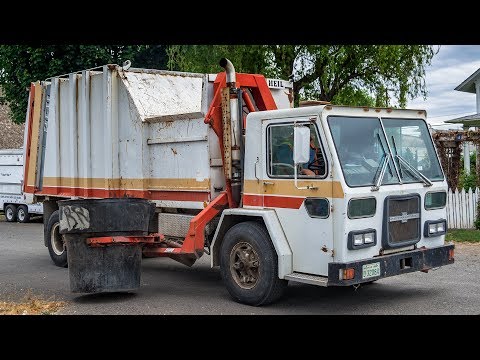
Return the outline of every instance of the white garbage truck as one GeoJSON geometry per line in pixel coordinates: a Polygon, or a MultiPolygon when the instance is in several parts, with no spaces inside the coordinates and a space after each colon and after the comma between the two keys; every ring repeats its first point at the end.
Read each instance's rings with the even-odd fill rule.
{"type": "Polygon", "coordinates": [[[11,222],[17,221],[21,223],[29,222],[31,217],[35,216],[39,216],[43,214],[43,207],[42,203],[33,203],[33,194],[23,193],[23,160],[24,158],[22,149],[0,149],[0,209],[4,214],[6,221],[11,222]]]}
{"type": "Polygon", "coordinates": [[[167,257],[190,266],[205,253],[209,254],[212,267],[219,267],[225,285],[234,301],[259,306],[280,299],[289,281],[325,286],[346,286],[370,283],[386,277],[418,271],[424,272],[454,262],[454,244],[445,244],[447,184],[426,121],[426,111],[371,107],[349,107],[330,104],[293,108],[292,84],[284,80],[268,79],[261,75],[236,73],[232,62],[222,58],[220,65],[226,70],[215,75],[173,72],[133,68],[129,64],[103,66],[32,83],[27,118],[26,148],[30,151],[25,190],[44,203],[45,243],[55,264],[69,267],[71,290],[79,293],[132,290],[140,286],[140,264],[143,257],[167,257]]]}

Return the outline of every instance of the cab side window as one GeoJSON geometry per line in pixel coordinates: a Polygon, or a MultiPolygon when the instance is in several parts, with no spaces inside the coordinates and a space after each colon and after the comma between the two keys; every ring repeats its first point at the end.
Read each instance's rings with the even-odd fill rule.
{"type": "MultiPolygon", "coordinates": [[[[271,125],[267,128],[268,140],[268,176],[275,177],[294,178],[293,148],[293,134],[294,124],[280,124],[278,125],[271,125]]],[[[326,176],[327,170],[324,153],[320,141],[315,125],[306,123],[304,126],[310,127],[310,158],[308,162],[303,164],[298,164],[297,175],[300,178],[322,178],[326,176]]]]}

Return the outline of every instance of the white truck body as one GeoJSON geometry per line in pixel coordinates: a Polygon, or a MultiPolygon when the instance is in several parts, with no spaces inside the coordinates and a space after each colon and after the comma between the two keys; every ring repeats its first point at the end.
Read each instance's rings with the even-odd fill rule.
{"type": "Polygon", "coordinates": [[[16,206],[23,205],[27,206],[29,214],[43,214],[43,207],[41,203],[33,203],[33,195],[23,192],[23,149],[2,149],[0,152],[0,211],[5,212],[5,209],[10,203],[16,206]]]}
{"type": "MultiPolygon", "coordinates": [[[[204,124],[204,117],[213,96],[214,75],[186,73],[131,68],[127,70],[115,65],[109,65],[102,68],[52,78],[41,85],[36,83],[35,101],[44,103],[42,113],[35,108],[32,128],[27,127],[26,131],[31,133],[31,158],[28,173],[27,188],[38,196],[45,195],[64,197],[96,197],[100,198],[130,196],[147,198],[155,202],[160,207],[202,209],[224,189],[225,184],[218,138],[208,125],[204,124]],[[39,145],[42,141],[42,132],[38,129],[46,129],[44,146],[39,145]]],[[[278,108],[289,108],[293,106],[289,98],[292,87],[291,83],[279,80],[271,81],[271,91],[278,108]]]]}

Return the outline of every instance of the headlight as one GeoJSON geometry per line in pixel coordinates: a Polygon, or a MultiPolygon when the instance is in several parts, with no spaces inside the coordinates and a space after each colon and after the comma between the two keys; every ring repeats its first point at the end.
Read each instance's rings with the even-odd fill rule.
{"type": "Polygon", "coordinates": [[[445,219],[442,219],[433,221],[430,220],[425,222],[424,232],[424,236],[427,237],[433,237],[443,235],[446,233],[447,226],[446,225],[446,221],[445,219]]]}
{"type": "Polygon", "coordinates": [[[437,232],[445,232],[445,226],[443,225],[446,225],[442,222],[443,223],[438,223],[437,226],[437,232]]]}
{"type": "Polygon", "coordinates": [[[440,191],[442,192],[430,192],[425,195],[425,199],[424,204],[426,210],[438,209],[443,208],[446,206],[446,201],[447,195],[445,191],[440,191]]]}
{"type": "Polygon", "coordinates": [[[365,244],[370,244],[374,242],[374,235],[376,234],[372,233],[367,233],[363,235],[363,239],[365,244]]]}
{"type": "Polygon", "coordinates": [[[352,237],[354,237],[354,245],[357,246],[363,245],[363,235],[361,234],[356,234],[352,237]]]}
{"type": "Polygon", "coordinates": [[[347,212],[350,219],[369,217],[374,216],[376,211],[376,199],[373,197],[369,198],[365,198],[351,199],[348,205],[348,210],[347,212]]]}
{"type": "Polygon", "coordinates": [[[348,238],[347,247],[349,250],[353,250],[372,246],[376,245],[376,229],[364,229],[366,230],[352,231],[348,234],[348,238]]]}

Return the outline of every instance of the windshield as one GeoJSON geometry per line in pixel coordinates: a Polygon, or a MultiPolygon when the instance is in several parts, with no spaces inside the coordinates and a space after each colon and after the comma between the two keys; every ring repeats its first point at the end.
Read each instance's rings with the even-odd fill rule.
{"type": "Polygon", "coordinates": [[[382,120],[388,140],[402,177],[402,181],[407,183],[419,181],[418,177],[413,174],[396,155],[398,155],[412,167],[417,170],[432,181],[439,181],[443,180],[443,174],[426,124],[423,120],[419,119],[412,120],[408,119],[404,119],[382,118],[382,120]]]}
{"type": "MultiPolygon", "coordinates": [[[[389,153],[388,147],[378,118],[366,118],[335,116],[329,116],[328,121],[346,183],[351,187],[366,186],[373,186],[381,170],[382,165],[389,153]]],[[[389,157],[386,171],[383,177],[382,184],[388,184],[399,183],[391,157],[389,157]]]]}
{"type": "Polygon", "coordinates": [[[329,116],[328,121],[341,166],[347,185],[351,187],[368,186],[374,186],[386,157],[388,157],[388,163],[381,184],[395,184],[400,183],[393,162],[394,158],[403,182],[421,182],[422,180],[411,168],[415,169],[432,181],[443,181],[443,175],[425,122],[420,119],[411,120],[407,119],[382,119],[388,140],[388,144],[382,129],[379,117],[366,118],[339,116],[329,116]],[[410,169],[398,158],[397,154],[410,165],[410,169]],[[392,152],[391,157],[389,147],[392,152]]]}

